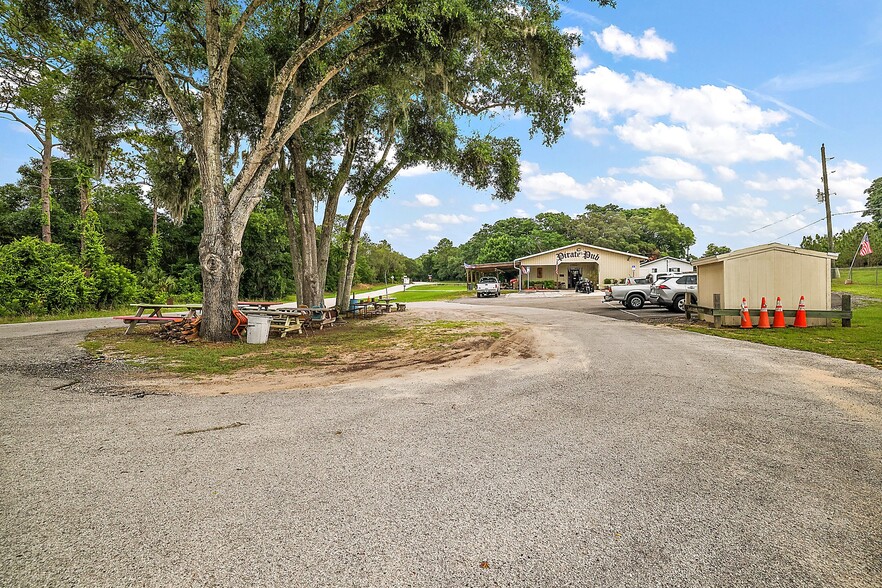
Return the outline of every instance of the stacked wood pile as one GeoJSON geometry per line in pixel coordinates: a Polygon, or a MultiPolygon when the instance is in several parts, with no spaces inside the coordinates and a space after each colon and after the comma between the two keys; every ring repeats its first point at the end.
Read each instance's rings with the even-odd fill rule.
{"type": "Polygon", "coordinates": [[[198,339],[201,316],[191,318],[167,323],[161,326],[159,330],[156,334],[157,337],[175,344],[185,344],[198,339]]]}

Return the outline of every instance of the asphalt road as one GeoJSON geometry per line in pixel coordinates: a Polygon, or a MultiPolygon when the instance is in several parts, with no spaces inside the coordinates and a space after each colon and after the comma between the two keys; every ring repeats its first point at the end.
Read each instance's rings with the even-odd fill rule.
{"type": "Polygon", "coordinates": [[[488,318],[497,317],[535,330],[543,340],[554,334],[544,357],[513,365],[415,373],[412,377],[329,388],[243,396],[193,397],[113,394],[113,385],[129,374],[124,366],[86,361],[76,346],[82,332],[0,339],[0,483],[0,586],[882,586],[882,372],[849,362],[560,309],[519,308],[493,302],[487,305],[435,305],[488,318]]]}

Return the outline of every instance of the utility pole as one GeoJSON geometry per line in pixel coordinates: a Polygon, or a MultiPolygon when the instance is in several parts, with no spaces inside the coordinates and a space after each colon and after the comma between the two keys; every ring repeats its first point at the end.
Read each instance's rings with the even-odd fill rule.
{"type": "Polygon", "coordinates": [[[832,222],[830,202],[830,195],[828,182],[827,161],[825,149],[825,145],[822,143],[821,149],[822,177],[824,192],[824,199],[826,211],[828,249],[828,253],[833,251],[833,243],[832,222]]]}

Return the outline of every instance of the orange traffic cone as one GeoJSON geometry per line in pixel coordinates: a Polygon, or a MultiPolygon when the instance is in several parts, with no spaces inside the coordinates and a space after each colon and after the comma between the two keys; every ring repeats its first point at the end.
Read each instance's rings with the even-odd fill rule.
{"type": "Polygon", "coordinates": [[[769,329],[770,327],[769,319],[768,314],[768,310],[765,297],[763,297],[761,306],[757,328],[764,329],[769,329]]]}
{"type": "Polygon", "coordinates": [[[746,298],[743,298],[741,305],[741,323],[740,327],[743,329],[749,329],[753,328],[747,306],[746,298]]]}
{"type": "Polygon", "coordinates": [[[806,328],[807,326],[806,313],[805,309],[804,296],[801,296],[798,308],[793,326],[799,328],[806,328]]]}
{"type": "Polygon", "coordinates": [[[774,313],[774,317],[772,325],[773,328],[786,328],[786,324],[780,297],[777,298],[776,308],[774,313]]]}

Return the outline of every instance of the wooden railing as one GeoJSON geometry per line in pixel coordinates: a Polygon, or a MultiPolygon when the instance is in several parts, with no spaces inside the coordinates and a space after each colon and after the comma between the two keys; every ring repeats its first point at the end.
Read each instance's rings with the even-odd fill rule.
{"type": "MultiPolygon", "coordinates": [[[[694,304],[686,304],[685,308],[687,319],[691,319],[693,314],[702,314],[712,316],[714,320],[714,326],[718,328],[722,326],[723,317],[738,317],[741,313],[741,309],[721,309],[721,294],[714,294],[713,298],[714,302],[714,308],[704,307],[694,304]]],[[[842,310],[806,310],[806,318],[841,318],[843,327],[851,327],[852,313],[852,302],[850,294],[842,294],[842,310]]],[[[797,310],[783,310],[785,317],[794,318],[797,310]]],[[[759,309],[749,309],[750,317],[758,317],[760,313],[759,309]]],[[[774,315],[774,309],[769,309],[769,316],[774,315]]],[[[687,294],[687,299],[692,294],[687,294]]]]}

